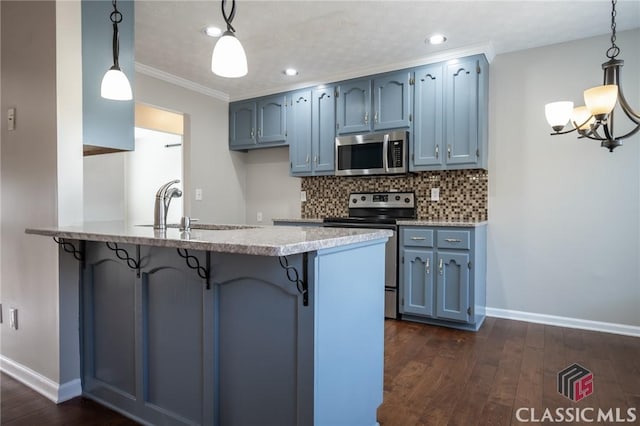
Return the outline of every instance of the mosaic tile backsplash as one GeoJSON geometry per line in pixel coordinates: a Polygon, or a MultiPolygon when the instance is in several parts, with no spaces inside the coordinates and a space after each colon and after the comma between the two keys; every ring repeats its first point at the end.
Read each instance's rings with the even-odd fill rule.
{"type": "Polygon", "coordinates": [[[424,172],[398,176],[354,177],[323,176],[302,178],[301,189],[306,192],[307,201],[302,203],[301,217],[305,219],[331,217],[348,217],[348,197],[351,192],[402,191],[415,191],[417,199],[417,220],[488,221],[488,174],[486,170],[465,170],[424,172]],[[431,188],[440,188],[439,201],[430,201],[431,188]]]}

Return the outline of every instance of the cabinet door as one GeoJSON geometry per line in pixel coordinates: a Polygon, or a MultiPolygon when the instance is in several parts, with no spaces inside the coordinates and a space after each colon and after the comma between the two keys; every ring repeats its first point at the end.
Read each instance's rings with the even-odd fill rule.
{"type": "Polygon", "coordinates": [[[292,174],[310,174],[311,170],[312,140],[311,127],[312,129],[312,102],[311,91],[307,90],[294,93],[291,97],[290,107],[288,113],[288,131],[289,149],[292,174]]]}
{"type": "Polygon", "coordinates": [[[434,316],[434,302],[433,298],[434,292],[434,254],[432,250],[402,249],[403,260],[402,271],[402,283],[403,287],[402,302],[402,312],[405,313],[430,316],[434,316]]]}
{"type": "Polygon", "coordinates": [[[282,144],[286,143],[286,96],[282,95],[275,95],[258,101],[258,135],[257,140],[258,144],[282,144]]]}
{"type": "Polygon", "coordinates": [[[230,105],[229,114],[229,130],[230,134],[229,143],[230,149],[245,147],[256,144],[256,102],[239,102],[230,105]]]}
{"type": "Polygon", "coordinates": [[[317,89],[313,91],[312,122],[312,138],[313,166],[315,172],[333,172],[335,168],[335,131],[336,115],[335,88],[333,86],[321,89],[317,89]]]}
{"type": "Polygon", "coordinates": [[[443,84],[442,65],[436,64],[418,69],[415,73],[415,117],[414,121],[413,162],[414,170],[419,170],[425,166],[437,166],[443,163],[442,131],[443,127],[443,84]]]}
{"type": "Polygon", "coordinates": [[[409,91],[411,72],[405,71],[378,78],[373,81],[374,95],[374,107],[373,126],[374,130],[380,130],[407,127],[410,125],[409,117],[411,112],[410,89],[409,91]]]}
{"type": "Polygon", "coordinates": [[[476,56],[453,64],[447,64],[446,69],[445,110],[445,119],[446,163],[454,165],[463,164],[475,164],[478,160],[478,104],[479,60],[476,56]]]}
{"type": "Polygon", "coordinates": [[[341,84],[338,89],[337,126],[337,133],[341,134],[359,132],[367,132],[371,130],[371,80],[361,80],[351,81],[341,84]]]}
{"type": "Polygon", "coordinates": [[[440,318],[468,322],[470,318],[470,311],[469,296],[470,288],[469,263],[469,256],[468,252],[455,252],[439,251],[438,256],[436,300],[436,315],[440,318]]]}

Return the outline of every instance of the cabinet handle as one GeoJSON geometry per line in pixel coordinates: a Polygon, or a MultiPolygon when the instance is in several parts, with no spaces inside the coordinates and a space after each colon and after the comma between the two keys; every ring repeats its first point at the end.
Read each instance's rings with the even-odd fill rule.
{"type": "Polygon", "coordinates": [[[378,123],[378,112],[375,112],[374,117],[374,123],[378,123]]]}
{"type": "Polygon", "coordinates": [[[439,145],[437,144],[435,148],[435,158],[438,159],[439,159],[439,145]]]}
{"type": "Polygon", "coordinates": [[[448,145],[447,149],[447,153],[449,160],[451,157],[451,145],[448,145]]]}
{"type": "Polygon", "coordinates": [[[440,258],[439,263],[439,274],[442,275],[443,275],[443,260],[444,259],[440,258]]]}
{"type": "Polygon", "coordinates": [[[314,162],[317,167],[318,164],[318,157],[316,154],[313,159],[314,162]]]}
{"type": "Polygon", "coordinates": [[[411,240],[419,241],[426,240],[426,237],[411,237],[411,240]]]}
{"type": "Polygon", "coordinates": [[[308,156],[307,154],[305,163],[308,164],[309,164],[309,154],[308,156]]]}
{"type": "Polygon", "coordinates": [[[364,119],[364,124],[368,124],[369,118],[369,113],[367,112],[365,112],[364,119]]]}
{"type": "Polygon", "coordinates": [[[258,134],[261,138],[263,136],[262,129],[260,128],[258,128],[258,134]]]}
{"type": "Polygon", "coordinates": [[[427,258],[426,261],[426,269],[425,267],[426,271],[426,275],[429,275],[430,273],[430,258],[427,258]]]}
{"type": "Polygon", "coordinates": [[[251,128],[250,134],[250,138],[253,139],[254,137],[254,135],[255,133],[253,128],[251,128]]]}
{"type": "Polygon", "coordinates": [[[459,243],[463,241],[460,239],[456,239],[449,238],[445,239],[446,242],[453,243],[459,243]]]}

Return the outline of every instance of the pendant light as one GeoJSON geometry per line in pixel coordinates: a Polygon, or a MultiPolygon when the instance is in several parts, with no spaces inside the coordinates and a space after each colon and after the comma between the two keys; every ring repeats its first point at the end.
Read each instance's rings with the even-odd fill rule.
{"type": "Polygon", "coordinates": [[[118,59],[119,55],[119,37],[118,24],[122,22],[122,13],[117,9],[116,0],[111,1],[114,9],[110,15],[110,19],[113,25],[113,38],[112,42],[113,56],[113,65],[105,74],[102,80],[101,87],[101,96],[106,99],[117,100],[132,100],[132,90],[129,81],[120,68],[118,59]]]}
{"type": "Polygon", "coordinates": [[[231,23],[234,18],[236,10],[235,0],[232,0],[231,12],[227,15],[225,10],[226,0],[222,0],[222,14],[228,29],[223,34],[216,44],[213,51],[211,63],[212,72],[218,76],[230,78],[238,78],[246,75],[248,71],[246,54],[240,42],[235,35],[235,30],[231,23]]]}
{"type": "Polygon", "coordinates": [[[611,25],[611,46],[605,54],[610,59],[602,65],[604,76],[603,85],[591,88],[584,91],[585,106],[574,107],[573,102],[564,101],[547,104],[545,110],[547,121],[554,131],[551,135],[564,134],[577,131],[581,138],[586,138],[602,142],[601,146],[612,152],[617,147],[623,145],[623,140],[632,136],[640,130],[640,114],[632,109],[626,100],[621,87],[621,71],[624,61],[616,59],[620,52],[620,48],[616,44],[616,6],[617,0],[612,0],[611,25]],[[614,108],[618,102],[626,117],[636,126],[624,135],[615,136],[614,131],[614,108]],[[562,132],[569,120],[574,128],[562,132]]]}

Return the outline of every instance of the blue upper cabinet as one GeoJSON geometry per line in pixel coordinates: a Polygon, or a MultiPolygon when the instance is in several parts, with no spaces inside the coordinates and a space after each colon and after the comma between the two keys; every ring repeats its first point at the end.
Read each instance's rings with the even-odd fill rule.
{"type": "Polygon", "coordinates": [[[415,110],[413,152],[410,167],[411,171],[450,169],[487,168],[487,158],[488,138],[487,134],[488,86],[488,64],[483,54],[416,69],[415,99],[414,106],[415,110]]]}
{"type": "MultiPolygon", "coordinates": [[[[113,36],[113,28],[110,18],[113,8],[111,1],[93,1],[83,0],[81,4],[82,58],[83,124],[83,142],[85,155],[134,149],[134,101],[119,101],[101,98],[101,82],[104,75],[113,65],[112,40],[113,36]]],[[[118,4],[118,9],[124,17],[119,25],[119,65],[129,80],[135,96],[134,43],[134,1],[121,0],[118,4]]]]}
{"type": "Polygon", "coordinates": [[[330,86],[319,89],[295,92],[291,97],[288,114],[288,137],[290,150],[291,174],[295,176],[305,176],[329,174],[334,173],[335,113],[336,109],[334,87],[330,86]]]}
{"type": "Polygon", "coordinates": [[[337,111],[337,133],[340,134],[369,132],[372,128],[371,103],[371,79],[362,79],[341,83],[338,88],[337,111]]]}
{"type": "Polygon", "coordinates": [[[258,112],[258,121],[257,144],[277,144],[282,145],[286,143],[287,136],[286,121],[286,95],[276,95],[259,100],[257,104],[258,112]]]}
{"type": "Polygon", "coordinates": [[[234,150],[243,150],[266,147],[286,145],[287,139],[286,116],[286,96],[282,94],[258,99],[236,102],[229,104],[229,149],[234,150]]]}
{"type": "Polygon", "coordinates": [[[290,96],[290,105],[288,109],[288,127],[289,149],[291,168],[291,174],[309,174],[311,171],[312,149],[312,94],[311,90],[304,90],[295,93],[290,96]]]}
{"type": "Polygon", "coordinates": [[[380,130],[406,128],[410,127],[411,113],[410,85],[412,72],[404,71],[395,73],[375,78],[373,81],[373,91],[374,97],[373,104],[374,108],[373,119],[373,130],[380,130]]]}
{"type": "Polygon", "coordinates": [[[247,102],[238,102],[230,104],[229,113],[229,143],[230,149],[244,149],[256,145],[256,131],[257,127],[256,114],[256,102],[249,101],[247,102]]]}
{"type": "Polygon", "coordinates": [[[441,63],[420,68],[415,71],[415,87],[414,91],[415,105],[414,139],[412,157],[414,166],[442,166],[441,150],[443,131],[443,72],[441,63]]]}

